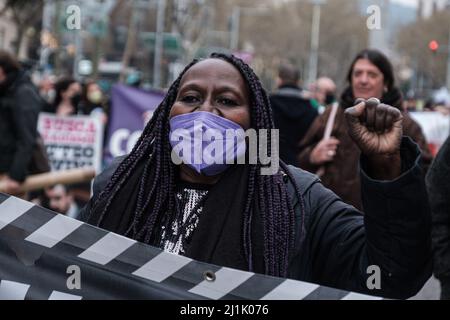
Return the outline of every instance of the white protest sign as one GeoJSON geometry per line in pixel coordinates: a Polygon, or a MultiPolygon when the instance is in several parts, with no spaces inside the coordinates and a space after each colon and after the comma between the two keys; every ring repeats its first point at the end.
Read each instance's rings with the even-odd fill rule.
{"type": "Polygon", "coordinates": [[[76,168],[94,168],[97,172],[101,172],[102,164],[103,125],[98,117],[86,116],[75,116],[63,117],[45,113],[41,113],[39,117],[38,128],[45,144],[52,171],[66,170],[76,168]]]}

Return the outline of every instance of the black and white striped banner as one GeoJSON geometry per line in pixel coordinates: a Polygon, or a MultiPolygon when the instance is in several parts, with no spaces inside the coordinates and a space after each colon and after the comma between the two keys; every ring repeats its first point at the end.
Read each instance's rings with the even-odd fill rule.
{"type": "Polygon", "coordinates": [[[70,300],[93,299],[236,299],[266,300],[335,299],[381,299],[374,297],[325,287],[310,283],[271,277],[203,263],[181,256],[170,254],[155,248],[61,215],[16,198],[0,194],[0,300],[9,299],[70,300]]]}

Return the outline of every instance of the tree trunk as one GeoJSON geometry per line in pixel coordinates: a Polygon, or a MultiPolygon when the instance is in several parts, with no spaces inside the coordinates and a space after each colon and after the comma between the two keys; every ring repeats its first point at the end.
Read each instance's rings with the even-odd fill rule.
{"type": "Polygon", "coordinates": [[[125,82],[126,71],[129,65],[129,63],[135,47],[136,34],[137,24],[136,14],[134,5],[134,1],[132,5],[128,29],[127,40],[126,45],[122,59],[122,68],[120,76],[120,82],[125,82]]]}
{"type": "Polygon", "coordinates": [[[92,77],[93,76],[94,81],[98,80],[99,72],[99,66],[101,53],[102,45],[102,38],[100,37],[95,37],[94,55],[93,62],[94,68],[92,77]]]}

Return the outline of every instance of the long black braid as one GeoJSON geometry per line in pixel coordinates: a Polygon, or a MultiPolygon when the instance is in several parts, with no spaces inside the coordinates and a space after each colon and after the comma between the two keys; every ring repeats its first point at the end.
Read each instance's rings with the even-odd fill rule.
{"type": "MultiPolygon", "coordinates": [[[[132,151],[118,167],[107,186],[95,201],[91,211],[101,210],[97,225],[101,224],[114,198],[126,181],[131,175],[139,162],[147,157],[143,174],[140,180],[136,209],[133,219],[125,235],[137,240],[150,243],[157,222],[166,212],[174,212],[175,208],[176,179],[176,167],[170,159],[171,148],[169,140],[169,116],[171,108],[175,101],[181,80],[186,71],[199,61],[195,60],[186,67],[169,89],[165,98],[156,110],[151,120],[147,125],[132,151]],[[98,208],[101,202],[103,207],[98,208]]],[[[243,223],[243,247],[249,271],[253,271],[252,250],[252,222],[256,207],[263,223],[264,251],[265,274],[287,277],[289,253],[293,246],[295,233],[294,212],[281,172],[273,175],[260,175],[262,164],[250,165],[248,180],[248,188],[243,223]]],[[[270,142],[270,130],[275,128],[273,122],[269,99],[258,78],[251,68],[241,60],[233,56],[214,53],[209,58],[221,59],[227,61],[239,70],[249,88],[251,105],[251,127],[256,130],[267,129],[268,154],[270,158],[271,147],[270,142]]],[[[304,206],[302,197],[298,186],[294,183],[297,196],[300,202],[302,216],[301,237],[303,234],[304,206]]],[[[282,164],[282,170],[289,174],[287,168],[282,164]]]]}

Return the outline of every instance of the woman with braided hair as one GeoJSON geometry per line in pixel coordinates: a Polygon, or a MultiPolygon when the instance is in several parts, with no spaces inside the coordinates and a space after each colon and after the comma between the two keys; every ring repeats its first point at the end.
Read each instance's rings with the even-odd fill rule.
{"type": "MultiPolygon", "coordinates": [[[[179,140],[175,135],[179,128],[194,136],[188,150],[199,143],[204,152],[204,144],[195,137],[195,129],[199,121],[210,129],[258,130],[261,139],[261,129],[274,129],[269,100],[258,78],[247,64],[232,55],[213,54],[210,58],[190,63],[173,84],[130,154],[116,160],[94,181],[94,196],[82,212],[82,219],[89,223],[160,248],[204,262],[275,276],[292,278],[350,290],[394,297],[407,297],[418,291],[430,275],[429,216],[423,182],[417,162],[419,151],[413,142],[402,138],[401,115],[397,110],[373,100],[363,101],[347,112],[352,134],[365,156],[361,159],[362,191],[368,194],[365,198],[365,217],[354,208],[344,203],[334,194],[323,187],[317,177],[297,168],[280,163],[279,168],[274,174],[264,176],[262,161],[248,161],[248,146],[243,148],[246,161],[242,164],[211,163],[202,159],[199,163],[187,161],[183,152],[181,164],[172,156],[179,140]],[[366,285],[369,265],[378,265],[381,270],[381,288],[373,292],[366,285]]],[[[233,155],[235,160],[243,155],[237,148],[233,155]]],[[[270,158],[272,147],[269,140],[266,151],[270,158]]]]}

